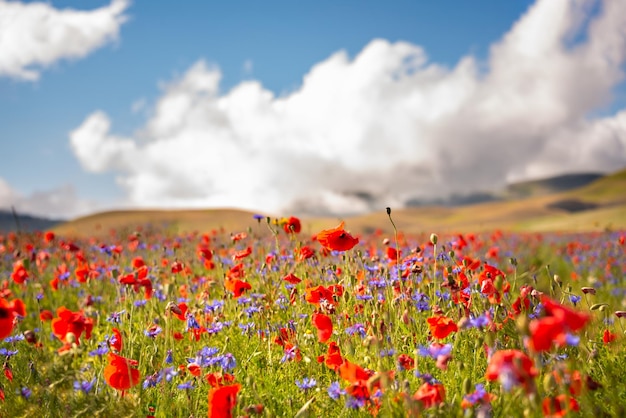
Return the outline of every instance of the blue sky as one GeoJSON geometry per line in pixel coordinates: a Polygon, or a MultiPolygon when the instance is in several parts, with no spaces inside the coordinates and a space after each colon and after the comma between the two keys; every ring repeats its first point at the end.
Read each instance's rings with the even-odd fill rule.
{"type": "Polygon", "coordinates": [[[34,2],[0,1],[0,57],[0,112],[0,206],[45,215],[70,217],[113,207],[191,207],[228,206],[277,212],[318,213],[362,212],[391,204],[401,206],[410,198],[497,188],[505,181],[574,171],[615,169],[625,165],[623,55],[617,52],[611,63],[590,64],[600,55],[609,55],[626,43],[607,28],[590,36],[592,21],[603,19],[603,2],[544,1],[446,1],[184,2],[184,7],[161,1],[49,1],[45,13],[59,16],[73,9],[102,15],[98,21],[81,14],[70,23],[62,18],[42,30],[34,2]],[[563,149],[571,149],[573,140],[586,141],[585,153],[563,157],[563,149]],[[64,30],[80,31],[55,44],[54,34],[64,30]],[[36,36],[47,38],[43,46],[17,40],[36,36]],[[480,161],[482,149],[491,151],[489,169],[480,161]],[[175,116],[197,115],[184,122],[165,121],[175,116]],[[515,147],[508,146],[504,137],[510,126],[515,147]],[[582,100],[566,90],[581,86],[582,100]],[[563,140],[574,132],[584,132],[580,139],[563,140]],[[50,55],[42,64],[39,47],[50,55]],[[569,66],[592,68],[569,73],[569,66]],[[173,108],[158,108],[170,98],[173,108]],[[549,33],[561,21],[560,33],[549,33]],[[517,86],[506,94],[501,86],[517,86]],[[604,156],[605,141],[613,148],[604,156]],[[237,166],[219,166],[229,159],[237,166]],[[370,57],[356,65],[358,56],[370,57]],[[212,88],[213,76],[222,77],[212,88]],[[612,42],[609,53],[601,48],[612,42]],[[582,15],[586,24],[576,27],[582,15]],[[564,158],[555,164],[553,155],[564,158]],[[338,105],[332,113],[323,110],[338,105]]]}

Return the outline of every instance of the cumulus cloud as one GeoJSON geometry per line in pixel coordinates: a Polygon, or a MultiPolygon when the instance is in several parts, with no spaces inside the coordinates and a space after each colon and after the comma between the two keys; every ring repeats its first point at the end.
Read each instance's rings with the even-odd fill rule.
{"type": "Polygon", "coordinates": [[[36,2],[28,3],[0,0],[0,76],[7,76],[18,79],[34,81],[40,77],[40,70],[62,59],[73,58],[82,58],[94,50],[118,38],[120,26],[127,20],[124,12],[129,4],[129,0],[114,0],[107,6],[89,11],[81,11],[70,9],[59,10],[46,3],[36,2]]]}
{"type": "Polygon", "coordinates": [[[341,50],[311,68],[297,90],[278,97],[256,80],[243,81],[228,92],[219,91],[221,70],[200,60],[183,75],[165,85],[145,125],[132,137],[123,138],[111,133],[111,121],[103,111],[95,112],[70,134],[71,147],[84,168],[92,172],[114,171],[134,206],[204,207],[227,206],[278,212],[346,214],[402,205],[414,198],[438,198],[450,194],[499,188],[509,179],[582,170],[614,170],[626,165],[626,119],[624,111],[601,119],[589,118],[592,111],[610,103],[613,89],[623,81],[626,56],[626,2],[604,0],[599,15],[588,16],[592,0],[538,0],[501,39],[492,45],[485,63],[468,54],[451,68],[431,62],[420,45],[375,39],[353,58],[341,50]]]}
{"type": "Polygon", "coordinates": [[[69,219],[105,209],[105,206],[101,203],[84,199],[78,196],[74,187],[70,185],[66,185],[49,190],[36,191],[28,195],[24,195],[13,188],[7,181],[0,177],[0,210],[11,210],[12,206],[20,214],[27,214],[52,219],[69,219]]]}

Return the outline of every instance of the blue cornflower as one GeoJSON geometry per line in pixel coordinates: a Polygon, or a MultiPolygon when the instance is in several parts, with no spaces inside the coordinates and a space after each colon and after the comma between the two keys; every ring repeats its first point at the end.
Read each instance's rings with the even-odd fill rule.
{"type": "Polygon", "coordinates": [[[176,387],[181,390],[189,390],[194,389],[193,382],[194,381],[188,381],[190,382],[185,382],[181,384],[180,384],[176,387]]]}
{"type": "Polygon", "coordinates": [[[464,398],[472,405],[482,400],[485,396],[487,392],[485,391],[484,386],[484,385],[479,383],[475,385],[475,391],[465,396],[464,398]]]}
{"type": "Polygon", "coordinates": [[[120,324],[122,319],[121,315],[123,315],[126,311],[127,310],[123,310],[119,312],[114,312],[109,315],[107,319],[108,322],[116,323],[120,324]]]}
{"type": "Polygon", "coordinates": [[[350,396],[348,396],[346,400],[346,407],[352,409],[358,409],[362,408],[365,404],[365,399],[363,398],[357,398],[350,396]]]}
{"type": "Polygon", "coordinates": [[[22,387],[20,391],[20,395],[24,397],[25,399],[29,399],[32,394],[32,391],[27,387],[22,387]]]}
{"type": "Polygon", "coordinates": [[[200,329],[201,327],[200,325],[195,318],[196,317],[192,314],[188,313],[186,316],[186,329],[184,330],[188,331],[190,329],[200,329]]]}
{"type": "Polygon", "coordinates": [[[346,394],[346,391],[341,388],[339,383],[337,382],[333,382],[328,388],[327,390],[329,397],[333,399],[334,400],[338,400],[341,396],[346,394]]]}
{"type": "Polygon", "coordinates": [[[26,337],[22,334],[16,334],[16,335],[5,338],[4,341],[6,343],[14,343],[19,341],[23,341],[25,338],[26,337]]]}
{"type": "Polygon", "coordinates": [[[88,394],[92,389],[96,382],[95,378],[90,381],[87,380],[83,381],[74,381],[73,387],[74,386],[74,391],[81,391],[86,394],[88,394]]]}
{"type": "Polygon", "coordinates": [[[150,328],[144,331],[144,334],[149,337],[152,338],[154,338],[162,332],[162,328],[159,326],[151,326],[150,328]]]}
{"type": "Polygon", "coordinates": [[[0,356],[4,356],[8,359],[18,353],[18,350],[9,350],[5,348],[0,348],[0,356]]]}
{"type": "Polygon", "coordinates": [[[574,295],[570,295],[569,298],[571,302],[575,307],[579,301],[580,302],[582,298],[581,296],[574,295]]]}
{"type": "Polygon", "coordinates": [[[296,356],[298,351],[297,350],[297,346],[293,346],[285,350],[282,358],[281,359],[281,363],[283,363],[289,360],[293,360],[296,356]]]}
{"type": "Polygon", "coordinates": [[[567,345],[572,346],[578,346],[580,341],[580,337],[569,333],[566,333],[565,337],[565,341],[567,345]]]}
{"type": "Polygon", "coordinates": [[[171,348],[170,350],[167,350],[165,361],[166,364],[170,364],[173,363],[173,356],[171,348]]]}
{"type": "Polygon", "coordinates": [[[300,381],[296,379],[295,382],[296,386],[302,390],[307,391],[311,389],[317,385],[317,381],[313,378],[305,377],[300,381]]]}
{"type": "Polygon", "coordinates": [[[156,387],[157,384],[159,380],[158,379],[159,376],[158,373],[155,373],[151,375],[148,375],[145,379],[143,383],[143,389],[146,389],[152,387],[156,387]]]}
{"type": "Polygon", "coordinates": [[[465,328],[482,328],[488,326],[490,321],[486,314],[484,314],[477,317],[470,316],[469,320],[468,321],[465,326],[465,328]]]}
{"type": "Polygon", "coordinates": [[[142,307],[146,305],[147,301],[148,300],[143,299],[141,300],[137,300],[133,303],[135,307],[142,307]]]}
{"type": "Polygon", "coordinates": [[[359,323],[347,328],[345,330],[347,334],[352,336],[353,334],[358,333],[362,336],[360,337],[365,337],[366,335],[366,331],[364,325],[360,323],[359,323]]]}
{"type": "Polygon", "coordinates": [[[227,371],[234,369],[236,366],[236,360],[234,356],[230,353],[227,353],[222,356],[221,357],[220,364],[223,369],[227,371]]]}
{"type": "Polygon", "coordinates": [[[387,350],[383,349],[379,352],[380,357],[391,357],[396,354],[396,350],[392,348],[391,348],[387,350]]]}
{"type": "Polygon", "coordinates": [[[430,357],[436,359],[440,356],[445,356],[450,354],[452,349],[452,344],[448,343],[440,347],[435,344],[431,344],[429,347],[421,346],[418,349],[418,354],[423,357],[430,357]]]}
{"type": "Polygon", "coordinates": [[[244,309],[244,311],[249,319],[251,317],[252,317],[254,313],[256,313],[261,312],[261,308],[257,306],[250,306],[244,309]]]}
{"type": "Polygon", "coordinates": [[[167,382],[170,382],[177,374],[178,376],[178,371],[173,367],[168,367],[161,370],[158,376],[158,381],[160,382],[164,377],[167,382]]]}
{"type": "Polygon", "coordinates": [[[89,356],[100,356],[100,357],[108,353],[109,351],[108,346],[106,341],[99,343],[97,348],[96,349],[89,352],[89,356]]]}
{"type": "Polygon", "coordinates": [[[415,292],[412,296],[412,299],[415,303],[417,310],[421,312],[430,310],[429,302],[429,298],[428,296],[424,294],[419,292],[415,292]]]}

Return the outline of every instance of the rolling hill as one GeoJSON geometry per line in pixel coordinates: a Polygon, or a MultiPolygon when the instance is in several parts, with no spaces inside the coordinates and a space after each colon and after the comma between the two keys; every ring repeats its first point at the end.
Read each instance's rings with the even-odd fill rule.
{"type": "MultiPolygon", "coordinates": [[[[509,198],[459,206],[424,206],[401,209],[393,209],[392,216],[399,230],[408,233],[433,232],[474,232],[497,229],[516,231],[587,231],[607,229],[626,229],[626,169],[613,174],[595,179],[578,188],[560,187],[567,190],[547,192],[555,189],[555,182],[550,180],[535,181],[530,185],[517,185],[528,195],[524,198],[509,198]]],[[[208,231],[222,227],[227,231],[238,232],[251,228],[262,234],[270,232],[263,220],[259,226],[253,218],[253,213],[234,209],[215,209],[211,210],[142,210],[105,212],[77,219],[56,226],[52,229],[63,236],[107,235],[110,229],[123,229],[131,232],[139,226],[158,228],[173,231],[208,231]]],[[[390,233],[392,229],[384,207],[379,212],[347,218],[347,227],[354,233],[367,233],[379,229],[390,233]]],[[[336,225],[338,218],[329,217],[325,218],[302,218],[303,232],[311,234],[336,225]]]]}

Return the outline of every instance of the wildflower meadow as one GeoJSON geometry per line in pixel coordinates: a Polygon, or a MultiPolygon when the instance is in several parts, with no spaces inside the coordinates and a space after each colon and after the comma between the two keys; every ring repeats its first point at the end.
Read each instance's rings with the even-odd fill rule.
{"type": "Polygon", "coordinates": [[[49,232],[0,234],[0,416],[208,417],[471,417],[626,416],[626,353],[624,349],[626,317],[626,232],[562,233],[515,233],[439,234],[432,230],[413,236],[397,230],[392,233],[351,234],[350,220],[307,234],[298,218],[273,219],[256,215],[243,230],[212,230],[180,233],[153,226],[117,229],[98,237],[71,238],[49,232]]]}

